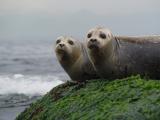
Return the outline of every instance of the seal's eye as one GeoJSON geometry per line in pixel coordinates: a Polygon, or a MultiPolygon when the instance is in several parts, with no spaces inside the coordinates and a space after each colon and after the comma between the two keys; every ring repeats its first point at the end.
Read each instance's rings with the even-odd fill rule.
{"type": "Polygon", "coordinates": [[[75,44],[74,43],[73,41],[69,40],[68,39],[68,43],[71,45],[75,44]]]}
{"type": "Polygon", "coordinates": [[[61,41],[59,38],[56,42],[56,44],[59,44],[61,41]]]}
{"type": "Polygon", "coordinates": [[[92,34],[90,33],[86,36],[89,38],[91,38],[92,34]]]}
{"type": "Polygon", "coordinates": [[[100,33],[99,37],[103,39],[106,39],[106,35],[104,33],[100,33]]]}

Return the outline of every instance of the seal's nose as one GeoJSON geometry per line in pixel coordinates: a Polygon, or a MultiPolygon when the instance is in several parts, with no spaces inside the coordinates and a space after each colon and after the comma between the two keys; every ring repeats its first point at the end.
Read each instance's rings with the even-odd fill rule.
{"type": "Polygon", "coordinates": [[[59,46],[62,47],[65,45],[61,43],[60,42],[59,46]]]}
{"type": "Polygon", "coordinates": [[[90,39],[90,41],[94,43],[95,41],[96,43],[97,39],[90,39]]]}

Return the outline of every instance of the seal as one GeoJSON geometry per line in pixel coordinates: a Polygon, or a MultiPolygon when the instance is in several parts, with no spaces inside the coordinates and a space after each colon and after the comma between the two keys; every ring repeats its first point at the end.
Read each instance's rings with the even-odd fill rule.
{"type": "Polygon", "coordinates": [[[55,48],[55,52],[59,62],[63,68],[68,74],[73,81],[77,81],[79,82],[92,79],[98,78],[98,76],[94,68],[93,67],[92,63],[91,63],[87,54],[86,47],[84,44],[78,41],[72,37],[65,36],[61,36],[57,38],[55,48]]]}
{"type": "Polygon", "coordinates": [[[160,36],[141,36],[137,37],[123,36],[113,36],[113,35],[110,30],[102,27],[97,27],[88,31],[86,40],[87,42],[87,49],[89,56],[89,58],[94,66],[94,67],[99,75],[103,78],[114,79],[118,78],[122,78],[133,75],[137,75],[138,74],[145,77],[147,76],[148,77],[156,79],[160,79],[160,36]]]}

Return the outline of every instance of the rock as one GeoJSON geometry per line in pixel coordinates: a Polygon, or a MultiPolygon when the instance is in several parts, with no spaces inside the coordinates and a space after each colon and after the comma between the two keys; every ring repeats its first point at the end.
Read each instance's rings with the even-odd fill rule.
{"type": "Polygon", "coordinates": [[[103,80],[97,79],[99,80],[94,80],[86,82],[86,84],[79,84],[67,82],[67,83],[60,85],[54,88],[41,99],[34,103],[17,117],[16,120],[78,120],[76,119],[89,120],[93,119],[102,120],[142,120],[159,120],[160,116],[160,81],[156,80],[151,80],[143,79],[138,76],[133,76],[123,79],[118,79],[113,81],[103,80]]]}

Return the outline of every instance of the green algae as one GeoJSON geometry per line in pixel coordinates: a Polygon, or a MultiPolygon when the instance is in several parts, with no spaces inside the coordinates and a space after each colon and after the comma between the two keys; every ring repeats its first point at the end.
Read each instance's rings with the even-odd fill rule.
{"type": "Polygon", "coordinates": [[[159,120],[160,116],[160,81],[156,80],[150,80],[142,79],[138,76],[133,76],[128,78],[111,81],[105,80],[93,80],[89,81],[85,84],[77,84],[68,82],[64,84],[60,85],[53,89],[48,93],[41,99],[34,103],[16,118],[18,120],[159,120]]]}

